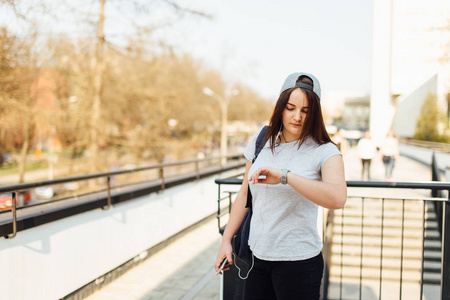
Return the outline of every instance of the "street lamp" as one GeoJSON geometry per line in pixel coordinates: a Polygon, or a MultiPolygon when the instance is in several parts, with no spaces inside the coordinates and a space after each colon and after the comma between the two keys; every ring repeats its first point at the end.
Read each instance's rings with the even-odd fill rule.
{"type": "MultiPolygon", "coordinates": [[[[207,87],[204,87],[203,92],[206,95],[211,97],[215,99],[219,102],[221,110],[221,137],[220,146],[221,164],[223,167],[226,163],[227,145],[227,127],[228,111],[228,107],[230,99],[229,97],[224,97],[215,93],[214,91],[207,87]]],[[[238,90],[235,89],[230,91],[230,96],[235,96],[239,94],[238,90]]]]}

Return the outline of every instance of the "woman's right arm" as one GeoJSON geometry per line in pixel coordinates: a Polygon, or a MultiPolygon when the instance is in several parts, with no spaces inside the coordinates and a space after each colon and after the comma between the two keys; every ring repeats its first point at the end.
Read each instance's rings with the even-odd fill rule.
{"type": "MultiPolygon", "coordinates": [[[[238,230],[243,220],[248,209],[244,206],[246,206],[248,187],[248,173],[252,163],[247,160],[245,173],[244,177],[243,182],[237,195],[232,207],[229,219],[224,232],[221,245],[218,253],[215,268],[217,272],[223,260],[226,258],[228,259],[228,264],[233,264],[232,249],[232,241],[233,237],[238,230]]],[[[228,268],[223,269],[228,271],[228,268]]]]}

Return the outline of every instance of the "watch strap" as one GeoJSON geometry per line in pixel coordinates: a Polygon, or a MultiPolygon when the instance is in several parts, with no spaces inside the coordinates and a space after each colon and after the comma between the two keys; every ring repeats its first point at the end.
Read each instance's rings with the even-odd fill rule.
{"type": "Polygon", "coordinates": [[[286,169],[282,169],[281,172],[282,170],[281,179],[281,184],[286,185],[287,183],[287,177],[286,177],[288,172],[290,172],[290,170],[286,169]]]}

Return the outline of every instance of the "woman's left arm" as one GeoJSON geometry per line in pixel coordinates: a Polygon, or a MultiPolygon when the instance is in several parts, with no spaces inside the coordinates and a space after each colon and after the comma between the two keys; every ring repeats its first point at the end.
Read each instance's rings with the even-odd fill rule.
{"type": "MultiPolygon", "coordinates": [[[[331,209],[337,209],[342,208],[345,204],[347,196],[347,187],[345,179],[343,159],[341,155],[334,155],[327,160],[322,167],[322,181],[311,180],[296,174],[289,172],[286,177],[287,184],[288,184],[298,192],[311,201],[323,207],[331,209]]],[[[263,167],[255,171],[249,180],[254,184],[258,183],[267,184],[277,184],[281,182],[281,170],[268,167],[263,167]],[[262,175],[267,177],[264,179],[258,179],[262,175]]]]}

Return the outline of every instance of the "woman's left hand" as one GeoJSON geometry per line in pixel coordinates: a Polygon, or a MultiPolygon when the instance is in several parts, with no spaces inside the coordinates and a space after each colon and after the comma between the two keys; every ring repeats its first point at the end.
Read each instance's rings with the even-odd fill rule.
{"type": "Polygon", "coordinates": [[[267,167],[262,167],[255,171],[251,176],[249,180],[251,182],[254,184],[258,183],[265,184],[278,184],[282,181],[281,180],[282,171],[279,169],[267,167]]]}

